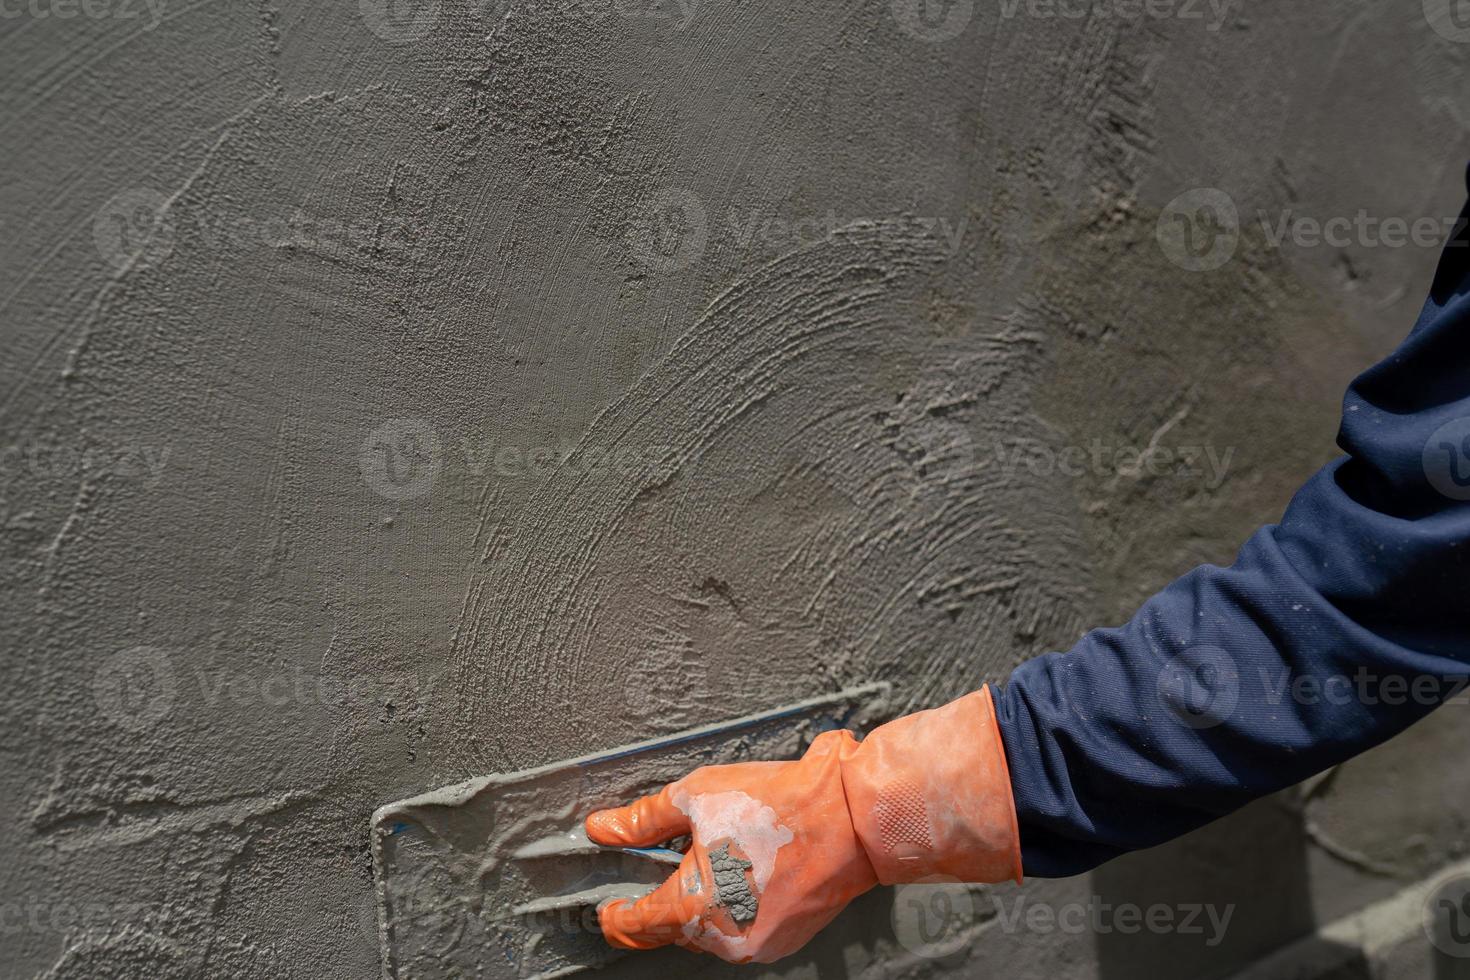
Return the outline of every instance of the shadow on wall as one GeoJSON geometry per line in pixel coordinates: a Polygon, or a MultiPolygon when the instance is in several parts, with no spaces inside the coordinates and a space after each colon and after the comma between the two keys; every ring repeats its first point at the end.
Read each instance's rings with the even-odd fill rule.
{"type": "Polygon", "coordinates": [[[1433,975],[1434,980],[1470,980],[1470,958],[1455,957],[1446,952],[1436,949],[1432,955],[1434,964],[1433,975]]]}
{"type": "Polygon", "coordinates": [[[1415,897],[1412,923],[1391,893],[1375,910],[1354,904],[1353,918],[1366,914],[1367,921],[1317,922],[1311,891],[1308,837],[1289,797],[1278,794],[1171,843],[1120,858],[1086,876],[1052,882],[1031,878],[1023,888],[942,884],[932,893],[877,888],[861,897],[799,953],[772,966],[739,966],[673,948],[632,955],[613,963],[597,977],[698,976],[712,979],[897,980],[976,976],[1067,977],[1106,980],[1163,980],[1178,977],[1212,980],[1470,980],[1470,898],[1466,877],[1453,878],[1436,893],[1447,914],[1447,941],[1428,943],[1417,916],[1422,898],[1415,897]],[[1032,922],[1032,911],[1044,911],[1041,926],[1032,922]]]}
{"type": "MultiPolygon", "coordinates": [[[[1104,980],[1136,980],[1140,977],[1192,977],[1204,980],[1233,976],[1267,955],[1316,930],[1307,863],[1308,842],[1299,816],[1277,798],[1267,798],[1168,844],[1117,859],[1094,871],[1092,880],[1099,907],[1133,905],[1143,910],[1165,908],[1181,928],[1141,928],[1127,934],[1116,927],[1097,931],[1098,976],[1104,980]],[[1185,928],[1184,920],[1198,907],[1194,923],[1185,928]]],[[[1327,958],[1336,964],[1330,973],[1313,974],[1310,980],[1370,980],[1375,975],[1361,953],[1342,950],[1342,955],[1327,958]]]]}

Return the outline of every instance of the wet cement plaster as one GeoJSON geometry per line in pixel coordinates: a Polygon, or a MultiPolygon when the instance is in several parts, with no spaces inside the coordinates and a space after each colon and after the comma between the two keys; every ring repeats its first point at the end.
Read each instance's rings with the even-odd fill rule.
{"type": "Polygon", "coordinates": [[[716,890],[718,903],[725,908],[736,923],[745,924],[755,920],[759,907],[758,897],[752,893],[747,873],[752,866],[751,862],[730,853],[728,842],[709,852],[710,864],[716,890]]]}
{"type": "MultiPolygon", "coordinates": [[[[96,16],[6,18],[0,28],[1,165],[0,568],[6,595],[0,679],[7,729],[0,780],[5,975],[364,977],[376,970],[367,817],[379,804],[487,772],[506,772],[875,680],[894,683],[894,709],[936,703],[1126,612],[1153,588],[1201,560],[1223,560],[1326,457],[1344,381],[1404,333],[1428,281],[1432,249],[1275,247],[1257,214],[1446,216],[1459,211],[1467,51],[1409,10],[1370,5],[1227,5],[1220,16],[1058,18],[964,2],[920,18],[913,3],[613,5],[442,0],[394,21],[380,3],[162,2],[96,16]],[[1237,255],[1217,271],[1192,273],[1167,260],[1153,233],[1170,200],[1196,186],[1224,189],[1243,215],[1237,255]],[[1220,479],[1144,474],[1112,463],[1065,475],[1043,460],[1090,446],[1214,449],[1220,479]]],[[[1462,832],[1450,807],[1407,807],[1390,835],[1358,800],[1376,783],[1347,772],[1308,808],[1320,835],[1369,860],[1352,867],[1312,844],[1310,869],[1339,906],[1374,889],[1368,867],[1429,867],[1462,832]]],[[[869,898],[780,973],[874,970],[908,957],[882,897],[869,898]]],[[[1084,936],[1039,947],[995,933],[971,955],[1006,975],[1126,975],[1084,936]]],[[[1402,799],[1465,779],[1424,752],[1389,764],[1402,799]]],[[[1231,956],[1283,940],[1278,915],[1231,956]]],[[[933,972],[973,973],[964,958],[923,961],[933,972]]]]}

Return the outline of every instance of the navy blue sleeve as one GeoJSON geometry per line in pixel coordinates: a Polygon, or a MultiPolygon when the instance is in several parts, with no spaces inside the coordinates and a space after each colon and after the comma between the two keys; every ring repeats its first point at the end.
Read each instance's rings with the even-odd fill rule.
{"type": "Polygon", "coordinates": [[[1040,656],[1019,666],[995,696],[1021,830],[1024,870],[1029,876],[1056,877],[1080,873],[1124,852],[1167,841],[1273,791],[1289,786],[1392,737],[1462,690],[1470,673],[1470,238],[1465,234],[1469,204],[1441,258],[1429,299],[1409,337],[1388,358],[1356,378],[1346,394],[1338,444],[1348,454],[1320,470],[1293,498],[1279,524],[1262,527],[1243,545],[1232,567],[1201,566],[1161,590],[1122,628],[1090,631],[1071,651],[1040,656]]]}

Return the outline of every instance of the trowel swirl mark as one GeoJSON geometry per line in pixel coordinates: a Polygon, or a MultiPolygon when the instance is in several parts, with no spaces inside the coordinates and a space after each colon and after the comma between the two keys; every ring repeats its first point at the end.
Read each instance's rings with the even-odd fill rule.
{"type": "MultiPolygon", "coordinates": [[[[553,694],[557,674],[585,657],[598,597],[582,594],[604,542],[619,533],[630,508],[657,495],[718,438],[719,434],[777,388],[784,368],[874,326],[871,307],[898,282],[935,258],[929,243],[855,233],[837,244],[786,255],[727,290],[661,364],[593,423],[580,445],[606,451],[629,443],[660,447],[656,453],[642,454],[639,469],[626,475],[585,472],[553,476],[524,512],[505,552],[487,578],[488,592],[502,598],[470,628],[488,639],[493,675],[510,689],[553,694]]],[[[454,653],[463,701],[458,721],[467,728],[484,720],[490,706],[482,696],[485,666],[474,648],[462,644],[454,653]]]]}
{"type": "Polygon", "coordinates": [[[636,465],[616,472],[574,468],[553,474],[521,514],[483,577],[470,582],[453,653],[459,703],[443,708],[454,765],[470,772],[524,765],[626,737],[638,722],[668,725],[737,714],[769,700],[872,676],[885,660],[873,651],[937,648],[932,610],[914,610],[918,593],[947,593],[958,602],[1002,588],[1019,573],[965,573],[941,561],[961,546],[997,555],[991,565],[1016,566],[1016,529],[995,517],[985,494],[1000,491],[999,475],[978,476],[964,421],[946,418],[961,408],[979,415],[988,391],[1003,387],[1011,407],[995,413],[998,427],[1015,420],[1013,378],[1024,379],[1035,348],[1019,330],[966,347],[925,334],[919,307],[925,290],[946,268],[942,245],[919,231],[897,234],[892,230],[848,229],[833,240],[785,255],[728,288],[659,365],[594,421],[577,449],[606,455],[631,446],[636,465]],[[649,636],[688,636],[687,654],[709,669],[699,690],[684,690],[677,668],[650,677],[646,698],[614,675],[641,667],[649,636]],[[733,603],[679,602],[674,594],[713,574],[733,603]],[[937,354],[945,376],[915,383],[911,376],[937,354]],[[593,718],[566,719],[563,704],[600,705],[593,718]],[[747,692],[743,669],[760,668],[763,688],[747,692]],[[910,391],[920,404],[894,407],[894,387],[910,391]],[[627,705],[607,705],[607,690],[632,690],[627,705]]]}

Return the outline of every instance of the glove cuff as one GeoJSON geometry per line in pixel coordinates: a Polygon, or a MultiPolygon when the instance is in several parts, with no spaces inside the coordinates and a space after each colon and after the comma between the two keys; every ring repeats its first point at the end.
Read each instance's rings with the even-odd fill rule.
{"type": "Polygon", "coordinates": [[[877,728],[842,762],[842,780],[853,825],[881,883],[896,884],[937,878],[989,883],[1022,878],[1019,834],[1007,764],[988,686],[941,707],[905,716],[877,728]]]}

